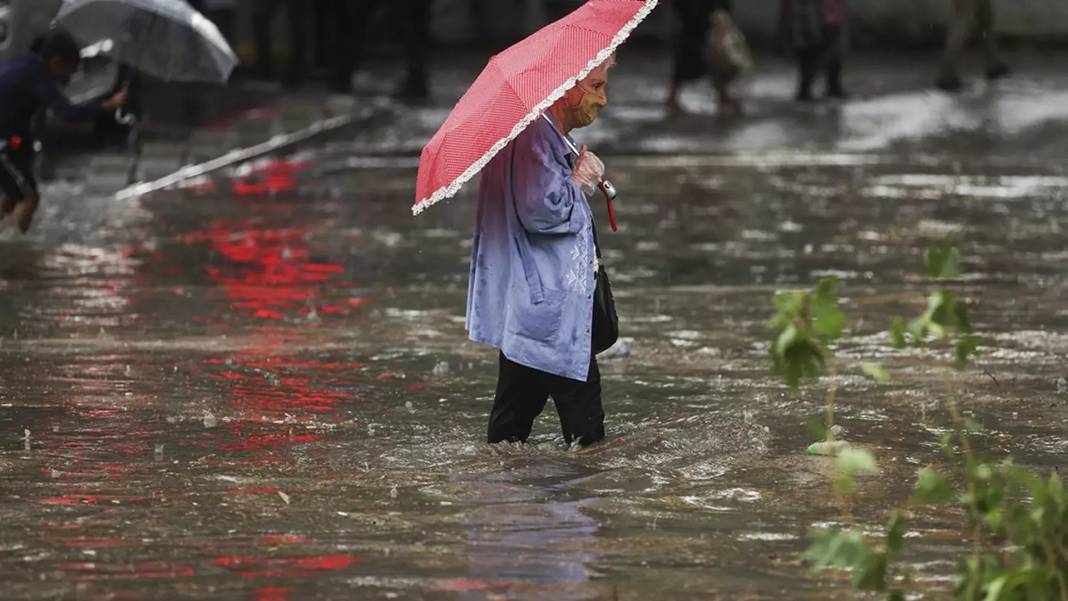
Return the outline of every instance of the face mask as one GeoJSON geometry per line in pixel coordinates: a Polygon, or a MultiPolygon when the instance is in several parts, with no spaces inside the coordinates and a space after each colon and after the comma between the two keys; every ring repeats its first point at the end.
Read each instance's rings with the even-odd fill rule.
{"type": "Polygon", "coordinates": [[[575,109],[576,127],[583,127],[591,125],[598,116],[600,112],[607,104],[607,98],[602,94],[596,93],[589,90],[582,86],[578,87],[583,93],[575,109]]]}

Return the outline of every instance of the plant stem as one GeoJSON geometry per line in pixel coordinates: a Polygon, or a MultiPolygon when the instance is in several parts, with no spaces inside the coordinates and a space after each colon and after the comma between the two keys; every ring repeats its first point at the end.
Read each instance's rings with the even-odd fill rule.
{"type": "Polygon", "coordinates": [[[837,390],[836,369],[836,363],[832,357],[827,362],[830,379],[830,384],[827,391],[826,402],[826,433],[828,442],[834,442],[833,427],[835,423],[835,406],[837,390]]]}
{"type": "Polygon", "coordinates": [[[1047,554],[1047,563],[1056,576],[1058,581],[1058,588],[1061,601],[1068,601],[1068,582],[1065,577],[1064,572],[1058,565],[1058,556],[1056,550],[1048,538],[1042,538],[1042,544],[1047,554]]]}
{"type": "MultiPolygon", "coordinates": [[[[969,468],[975,464],[975,457],[968,431],[958,407],[957,394],[950,368],[943,368],[943,380],[946,388],[947,398],[947,409],[953,422],[957,429],[958,436],[965,458],[964,465],[969,497],[974,505],[976,497],[976,488],[974,479],[968,476],[969,468]]],[[[974,560],[978,563],[981,555],[983,546],[982,527],[982,520],[975,510],[969,510],[970,517],[975,521],[971,534],[973,539],[972,552],[974,560]]]]}

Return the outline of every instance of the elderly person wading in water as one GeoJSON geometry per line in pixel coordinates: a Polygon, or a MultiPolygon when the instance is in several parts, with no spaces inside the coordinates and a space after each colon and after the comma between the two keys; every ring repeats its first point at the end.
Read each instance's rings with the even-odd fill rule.
{"type": "Polygon", "coordinates": [[[482,172],[467,305],[467,327],[471,340],[500,349],[498,381],[488,428],[488,442],[525,442],[549,397],[553,398],[567,444],[589,446],[605,437],[599,370],[592,337],[599,257],[593,215],[585,194],[592,194],[604,172],[604,164],[583,146],[576,156],[568,134],[573,130],[592,124],[607,103],[608,70],[614,62],[611,57],[570,90],[497,155],[482,172]]]}

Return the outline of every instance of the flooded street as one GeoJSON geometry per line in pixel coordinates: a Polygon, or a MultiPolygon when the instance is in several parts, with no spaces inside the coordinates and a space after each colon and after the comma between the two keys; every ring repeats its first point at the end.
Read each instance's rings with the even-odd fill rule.
{"type": "MultiPolygon", "coordinates": [[[[497,353],[466,341],[464,316],[475,187],[413,219],[414,158],[352,159],[349,146],[332,141],[151,196],[121,201],[81,184],[52,183],[34,237],[0,242],[0,522],[0,578],[10,599],[439,599],[443,600],[850,599],[847,579],[811,577],[798,558],[809,526],[843,521],[831,493],[827,460],[804,454],[813,437],[805,422],[822,414],[823,384],[792,393],[768,374],[766,325],[775,289],[811,285],[824,275],[837,275],[851,328],[838,353],[841,362],[877,360],[892,372],[892,383],[878,386],[848,368],[836,378],[844,438],[875,451],[883,474],[866,480],[853,512],[860,524],[880,525],[887,510],[907,500],[917,468],[943,461],[938,438],[948,424],[940,365],[952,362],[948,352],[892,351],[886,331],[893,316],[920,314],[932,283],[922,277],[925,246],[950,235],[959,239],[967,273],[955,286],[969,298],[982,346],[976,365],[957,377],[964,409],[986,428],[979,444],[1044,469],[1062,465],[1068,448],[1068,395],[1057,392],[1057,378],[1068,376],[1067,175],[1062,156],[916,146],[767,152],[740,148],[709,155],[627,154],[605,158],[618,189],[620,233],[601,236],[629,350],[601,360],[609,443],[586,454],[566,451],[552,410],[538,420],[532,445],[490,447],[482,442],[496,378],[497,353]]],[[[916,598],[947,599],[957,551],[964,548],[956,515],[924,511],[916,516],[917,537],[911,538],[916,598]]]]}

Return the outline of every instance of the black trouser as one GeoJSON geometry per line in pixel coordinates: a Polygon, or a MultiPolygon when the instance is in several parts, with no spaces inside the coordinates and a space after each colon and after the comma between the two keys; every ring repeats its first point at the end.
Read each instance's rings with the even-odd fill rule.
{"type": "Polygon", "coordinates": [[[6,215],[12,212],[17,204],[25,200],[38,197],[37,185],[34,175],[34,167],[35,153],[33,149],[31,140],[26,140],[23,147],[17,150],[7,149],[0,150],[0,191],[3,195],[2,204],[2,215],[6,215]]]}
{"type": "Polygon", "coordinates": [[[337,91],[348,91],[351,87],[351,81],[355,70],[361,66],[366,52],[366,39],[369,26],[382,8],[387,7],[394,12],[389,15],[403,44],[407,69],[402,87],[413,95],[420,96],[425,95],[428,85],[427,61],[431,43],[430,32],[431,0],[394,0],[388,3],[383,0],[333,0],[337,31],[338,53],[332,75],[332,87],[337,91]]]}
{"type": "Polygon", "coordinates": [[[489,418],[488,442],[525,442],[529,436],[535,419],[543,410],[548,399],[552,397],[560,420],[564,438],[568,445],[577,440],[583,447],[604,439],[605,434],[599,371],[595,357],[591,355],[591,362],[587,381],[583,382],[551,374],[515,363],[507,358],[502,352],[499,359],[499,373],[494,405],[489,418]]]}
{"type": "Polygon", "coordinates": [[[253,17],[253,26],[257,57],[257,65],[260,76],[266,79],[275,78],[274,55],[272,26],[277,12],[284,7],[286,11],[286,23],[289,39],[289,60],[284,78],[286,84],[295,85],[304,80],[307,25],[307,3],[297,0],[258,0],[253,17]]]}
{"type": "Polygon", "coordinates": [[[824,26],[823,39],[820,44],[800,48],[798,52],[800,75],[798,97],[811,97],[811,88],[821,69],[826,73],[827,94],[837,94],[843,91],[841,78],[842,74],[843,48],[842,27],[837,25],[824,26]]]}

